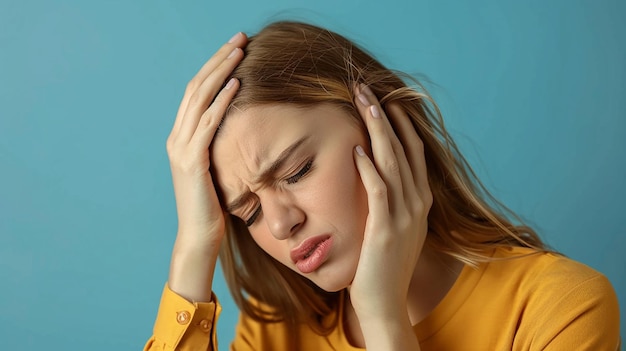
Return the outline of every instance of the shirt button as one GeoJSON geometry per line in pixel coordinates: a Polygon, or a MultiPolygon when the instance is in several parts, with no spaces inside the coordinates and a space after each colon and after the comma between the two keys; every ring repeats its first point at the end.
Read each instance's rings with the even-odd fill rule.
{"type": "Polygon", "coordinates": [[[205,332],[209,332],[211,328],[211,322],[205,319],[204,319],[200,321],[199,325],[201,329],[205,332]]]}
{"type": "Polygon", "coordinates": [[[177,312],[177,314],[176,319],[179,324],[184,325],[189,323],[191,316],[191,314],[187,311],[179,311],[181,312],[177,312]]]}

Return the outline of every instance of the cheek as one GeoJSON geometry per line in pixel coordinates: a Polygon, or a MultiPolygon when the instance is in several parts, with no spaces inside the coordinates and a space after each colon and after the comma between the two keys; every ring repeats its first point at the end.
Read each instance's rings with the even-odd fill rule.
{"type": "Polygon", "coordinates": [[[351,148],[348,147],[348,151],[332,159],[327,161],[323,168],[320,167],[313,183],[310,188],[311,194],[308,200],[317,207],[323,206],[324,212],[331,216],[336,225],[349,221],[364,221],[367,214],[367,196],[353,158],[351,148]]]}
{"type": "MultiPolygon", "coordinates": [[[[314,175],[307,180],[306,186],[301,189],[294,194],[300,208],[307,214],[330,224],[343,232],[355,234],[361,241],[368,212],[367,201],[367,196],[357,169],[350,148],[349,151],[341,154],[334,153],[335,157],[324,159],[318,159],[314,175]]],[[[250,230],[251,236],[260,247],[270,255],[281,262],[289,248],[285,246],[284,241],[275,239],[269,231],[262,229],[250,230]]]]}
{"type": "Polygon", "coordinates": [[[257,244],[261,249],[271,256],[279,261],[283,261],[282,257],[286,251],[289,250],[285,248],[286,243],[283,241],[275,239],[272,234],[268,231],[258,230],[250,230],[250,234],[252,238],[257,244]]]}

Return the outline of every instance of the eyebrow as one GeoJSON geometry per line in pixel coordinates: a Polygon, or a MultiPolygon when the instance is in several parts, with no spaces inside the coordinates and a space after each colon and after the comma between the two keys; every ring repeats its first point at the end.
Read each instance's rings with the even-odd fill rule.
{"type": "MultiPolygon", "coordinates": [[[[281,168],[287,159],[300,147],[309,139],[309,136],[304,136],[292,144],[280,153],[278,157],[273,161],[267,169],[261,172],[260,176],[257,177],[254,182],[257,183],[266,182],[277,170],[281,168]]],[[[226,206],[226,212],[232,213],[236,209],[244,205],[250,196],[250,192],[249,191],[242,194],[226,206]]]]}

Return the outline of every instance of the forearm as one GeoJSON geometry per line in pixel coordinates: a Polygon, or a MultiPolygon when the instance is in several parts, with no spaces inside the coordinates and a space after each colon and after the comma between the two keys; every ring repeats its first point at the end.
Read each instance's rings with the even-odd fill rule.
{"type": "Polygon", "coordinates": [[[170,289],[190,301],[199,302],[207,302],[211,300],[212,283],[219,250],[219,244],[203,247],[199,245],[187,245],[177,240],[173,250],[170,266],[168,285],[170,289]]]}

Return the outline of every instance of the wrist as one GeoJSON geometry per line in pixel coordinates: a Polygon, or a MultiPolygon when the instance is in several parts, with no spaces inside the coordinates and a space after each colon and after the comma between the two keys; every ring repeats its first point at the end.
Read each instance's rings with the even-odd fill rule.
{"type": "Polygon", "coordinates": [[[419,343],[410,320],[406,303],[399,298],[372,299],[373,295],[365,302],[363,298],[357,301],[351,299],[354,297],[350,296],[352,305],[362,332],[367,349],[384,350],[419,350],[419,343]]]}
{"type": "Polygon", "coordinates": [[[354,309],[355,313],[360,321],[379,321],[380,323],[384,323],[407,319],[408,321],[408,310],[406,301],[396,296],[392,297],[388,296],[385,297],[377,296],[379,294],[370,294],[367,299],[363,298],[359,298],[350,294],[350,301],[354,309]]]}
{"type": "Polygon", "coordinates": [[[213,257],[218,255],[222,240],[225,234],[225,228],[222,226],[198,225],[183,225],[179,223],[179,225],[173,249],[173,254],[180,255],[188,255],[213,257]]]}
{"type": "Polygon", "coordinates": [[[190,301],[202,302],[211,301],[212,282],[217,261],[218,253],[218,249],[208,249],[205,247],[201,247],[189,245],[181,245],[177,242],[173,251],[170,266],[168,284],[170,289],[190,301]]]}

